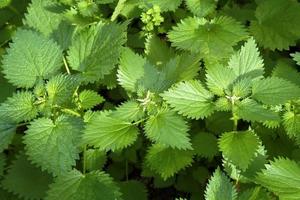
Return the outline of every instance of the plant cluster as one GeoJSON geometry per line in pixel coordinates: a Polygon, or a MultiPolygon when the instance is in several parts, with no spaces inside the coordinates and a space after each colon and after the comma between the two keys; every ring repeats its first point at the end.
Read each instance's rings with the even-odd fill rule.
{"type": "Polygon", "coordinates": [[[298,44],[300,37],[300,3],[294,0],[57,0],[0,0],[0,53],[1,57],[0,152],[0,200],[26,200],[138,200],[151,199],[262,200],[300,200],[300,53],[298,44]]]}

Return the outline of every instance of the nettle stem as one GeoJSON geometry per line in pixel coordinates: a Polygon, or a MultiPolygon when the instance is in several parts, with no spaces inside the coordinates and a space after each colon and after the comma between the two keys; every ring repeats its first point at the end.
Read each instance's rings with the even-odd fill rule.
{"type": "Polygon", "coordinates": [[[63,57],[63,62],[66,70],[68,74],[71,74],[67,61],[64,55],[63,57]]]}
{"type": "Polygon", "coordinates": [[[239,118],[234,111],[233,107],[234,108],[235,101],[239,99],[239,97],[234,96],[230,97],[232,96],[226,98],[230,99],[231,103],[232,116],[233,124],[233,131],[237,131],[238,126],[238,122],[239,118]]]}
{"type": "Polygon", "coordinates": [[[233,131],[237,131],[238,123],[238,117],[233,113],[232,112],[233,116],[232,118],[233,120],[233,131]]]}

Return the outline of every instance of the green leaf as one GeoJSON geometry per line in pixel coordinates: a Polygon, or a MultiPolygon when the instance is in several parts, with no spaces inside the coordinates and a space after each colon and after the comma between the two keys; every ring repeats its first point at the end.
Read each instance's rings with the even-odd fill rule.
{"type": "Polygon", "coordinates": [[[245,79],[241,79],[234,83],[232,87],[232,94],[235,96],[240,98],[244,98],[250,95],[251,94],[252,80],[249,78],[243,78],[245,79]]]}
{"type": "Polygon", "coordinates": [[[107,160],[106,154],[105,152],[98,149],[89,149],[85,151],[86,161],[86,170],[90,171],[97,170],[102,170],[107,160]]]}
{"type": "Polygon", "coordinates": [[[294,161],[290,160],[286,158],[278,158],[266,165],[266,169],[262,170],[262,172],[258,174],[257,178],[257,182],[280,197],[278,199],[284,199],[288,200],[299,199],[300,195],[300,168],[299,164],[294,161]]]}
{"type": "Polygon", "coordinates": [[[79,100],[80,106],[84,109],[88,109],[92,108],[97,105],[105,101],[103,97],[96,92],[92,90],[83,90],[79,95],[79,100]]]}
{"type": "Polygon", "coordinates": [[[13,161],[9,168],[7,173],[1,183],[3,188],[8,191],[18,196],[23,199],[41,199],[45,197],[48,186],[52,181],[52,177],[51,175],[41,171],[41,170],[30,163],[27,159],[25,155],[22,154],[17,156],[16,160],[13,161]]]}
{"type": "Polygon", "coordinates": [[[208,91],[204,88],[200,82],[195,80],[183,82],[177,84],[173,87],[161,95],[165,101],[170,104],[172,108],[177,111],[184,116],[197,119],[206,117],[213,113],[214,109],[212,102],[213,95],[208,91]]]}
{"type": "Polygon", "coordinates": [[[76,89],[78,80],[77,80],[73,77],[69,75],[64,75],[60,74],[58,75],[53,77],[48,81],[46,85],[46,89],[48,96],[48,100],[51,105],[69,105],[72,101],[73,95],[76,89]]]}
{"type": "Polygon", "coordinates": [[[300,36],[300,12],[299,14],[300,5],[297,1],[275,0],[267,0],[263,1],[259,1],[258,5],[255,12],[256,20],[251,22],[250,30],[253,35],[258,42],[263,46],[272,50],[278,49],[279,50],[288,50],[290,46],[296,45],[296,40],[298,40],[300,36]]]}
{"type": "Polygon", "coordinates": [[[299,86],[300,86],[300,74],[297,69],[293,64],[289,63],[290,60],[286,61],[287,60],[279,60],[277,63],[275,68],[273,69],[272,74],[273,77],[276,77],[284,79],[299,86]]]}
{"type": "Polygon", "coordinates": [[[143,57],[136,54],[131,50],[128,48],[124,48],[121,54],[119,70],[117,75],[119,84],[125,89],[130,92],[132,92],[136,91],[136,82],[143,76],[144,72],[144,65],[146,64],[146,60],[143,57]]]}
{"type": "Polygon", "coordinates": [[[161,11],[175,11],[180,5],[182,0],[163,0],[165,1],[157,0],[141,0],[140,6],[144,8],[148,8],[156,5],[160,7],[161,11]]]}
{"type": "Polygon", "coordinates": [[[141,91],[145,92],[150,91],[155,93],[159,93],[162,92],[170,87],[174,82],[174,80],[172,79],[168,79],[166,72],[162,71],[160,71],[157,67],[153,65],[149,62],[145,62],[147,63],[144,66],[144,70],[143,77],[139,79],[137,83],[138,85],[138,89],[141,91]]]}
{"type": "Polygon", "coordinates": [[[62,20],[62,16],[59,14],[55,12],[51,12],[50,9],[54,7],[58,4],[53,1],[49,0],[32,0],[31,3],[28,8],[28,12],[29,13],[25,14],[25,19],[24,23],[30,27],[31,27],[42,33],[47,36],[51,34],[53,31],[57,29],[59,25],[62,20]]]}
{"type": "Polygon", "coordinates": [[[177,73],[177,77],[176,81],[182,81],[194,79],[198,74],[198,72],[200,69],[199,63],[200,61],[199,55],[198,57],[197,54],[190,54],[186,52],[185,52],[175,58],[176,60],[176,67],[173,68],[175,68],[177,73]]]}
{"type": "Polygon", "coordinates": [[[300,65],[300,52],[296,52],[296,53],[290,55],[292,56],[294,61],[296,61],[297,65],[300,65]]]}
{"type": "Polygon", "coordinates": [[[228,96],[226,97],[221,97],[216,100],[215,105],[217,111],[231,111],[232,107],[232,102],[231,102],[229,97],[228,99],[228,96]]]}
{"type": "Polygon", "coordinates": [[[171,177],[181,170],[188,166],[190,166],[193,161],[193,155],[191,151],[190,151],[168,148],[162,145],[158,144],[154,144],[154,145],[150,147],[146,156],[146,163],[151,169],[152,170],[156,172],[165,180],[167,180],[167,178],[171,177]]]}
{"type": "Polygon", "coordinates": [[[232,56],[228,64],[230,68],[232,68],[237,77],[241,77],[240,76],[244,77],[255,78],[263,75],[264,71],[263,64],[263,59],[260,57],[258,49],[256,44],[253,38],[251,38],[247,40],[247,42],[241,48],[241,50],[232,56]]]}
{"type": "Polygon", "coordinates": [[[75,35],[69,50],[68,53],[68,60],[72,69],[80,72],[85,82],[92,82],[97,81],[102,78],[113,70],[118,61],[120,54],[122,46],[126,42],[126,37],[125,30],[126,24],[120,25],[114,23],[106,24],[99,22],[99,23],[86,28],[79,32],[75,35]]]}
{"type": "Polygon", "coordinates": [[[62,65],[62,51],[58,45],[54,41],[47,38],[36,32],[29,30],[18,30],[13,39],[13,43],[10,44],[10,47],[7,51],[7,55],[4,56],[3,63],[3,71],[5,75],[9,82],[16,86],[28,88],[33,87],[37,80],[42,78],[47,79],[58,72],[62,65]]]}
{"type": "Polygon", "coordinates": [[[121,195],[119,187],[114,183],[111,177],[103,172],[98,171],[94,171],[90,173],[83,174],[75,169],[71,171],[60,176],[56,178],[55,183],[51,184],[50,188],[47,193],[48,194],[45,200],[88,200],[121,200],[121,195]]]}
{"type": "Polygon", "coordinates": [[[289,135],[291,137],[299,137],[300,135],[300,114],[299,114],[289,111],[290,112],[285,112],[283,116],[283,125],[286,131],[287,135],[289,135]]]}
{"type": "Polygon", "coordinates": [[[89,121],[86,126],[85,133],[84,131],[83,139],[84,143],[89,145],[94,146],[102,150],[108,151],[111,150],[113,151],[120,150],[129,146],[137,139],[138,133],[138,129],[132,123],[117,118],[113,118],[104,113],[95,113],[93,117],[89,121]]]}
{"type": "Polygon", "coordinates": [[[237,192],[235,188],[228,177],[219,169],[221,168],[217,168],[213,175],[209,181],[205,191],[205,199],[208,200],[221,200],[219,199],[226,200],[233,200],[237,199],[237,192]]]}
{"type": "Polygon", "coordinates": [[[223,161],[223,165],[227,174],[234,180],[239,182],[240,183],[246,183],[244,184],[256,182],[255,181],[255,180],[257,173],[261,171],[265,166],[265,165],[268,161],[268,156],[264,146],[260,144],[258,151],[255,153],[255,157],[254,158],[251,162],[248,167],[245,171],[241,171],[238,166],[235,165],[229,161],[225,159],[223,161]]]}
{"type": "Polygon", "coordinates": [[[111,17],[111,21],[115,21],[120,14],[124,7],[125,7],[126,3],[127,0],[119,0],[117,4],[111,17]]]}
{"type": "Polygon", "coordinates": [[[16,93],[11,97],[7,98],[7,100],[0,105],[0,118],[6,119],[6,121],[11,121],[17,123],[24,121],[29,121],[37,116],[38,112],[37,107],[34,105],[35,99],[34,95],[31,92],[27,91],[21,91],[16,93]]]}
{"type": "Polygon", "coordinates": [[[144,112],[142,108],[142,106],[135,101],[130,100],[128,101],[123,103],[119,106],[117,107],[115,111],[113,111],[110,115],[110,117],[119,119],[130,122],[135,121],[137,121],[143,118],[144,116],[144,112]]]}
{"type": "Polygon", "coordinates": [[[219,140],[219,147],[222,152],[223,156],[227,159],[231,161],[231,162],[242,170],[246,170],[251,162],[254,158],[256,153],[258,150],[260,141],[253,131],[244,131],[236,132],[238,131],[234,131],[232,132],[227,132],[223,134],[219,140]]]}
{"type": "Polygon", "coordinates": [[[166,85],[169,84],[169,85],[182,81],[186,80],[190,80],[194,78],[198,75],[199,67],[199,56],[194,55],[186,53],[184,53],[181,55],[171,59],[164,65],[162,67],[161,73],[164,73],[166,85]]]}
{"type": "Polygon", "coordinates": [[[266,108],[259,104],[254,100],[247,98],[239,102],[238,102],[234,105],[233,110],[236,115],[240,118],[247,121],[257,122],[274,121],[280,121],[280,117],[279,117],[278,113],[277,113],[266,108]]]}
{"type": "Polygon", "coordinates": [[[150,116],[146,123],[145,128],[145,133],[148,138],[156,143],[164,145],[168,147],[186,150],[187,149],[192,149],[188,132],[189,128],[188,126],[182,117],[177,115],[174,111],[162,110],[158,114],[150,116]]]}
{"type": "Polygon", "coordinates": [[[147,191],[145,186],[141,182],[133,180],[128,181],[119,183],[120,191],[121,191],[123,200],[147,200],[147,191]]]}
{"type": "Polygon", "coordinates": [[[224,96],[229,88],[230,85],[232,84],[236,77],[232,69],[226,67],[220,66],[215,66],[208,68],[206,71],[206,83],[209,90],[215,94],[220,96],[224,96]]]}
{"type": "Polygon", "coordinates": [[[205,17],[205,16],[214,12],[216,8],[216,1],[214,0],[185,0],[187,7],[193,14],[199,17],[205,17]]]}
{"type": "Polygon", "coordinates": [[[147,56],[147,58],[152,64],[157,65],[166,64],[169,60],[175,56],[175,52],[169,47],[168,47],[166,42],[161,40],[160,38],[154,35],[150,35],[152,36],[146,38],[145,48],[145,52],[147,56]]]}
{"type": "Polygon", "coordinates": [[[0,152],[3,152],[4,148],[5,150],[11,142],[13,138],[15,135],[17,126],[16,125],[16,124],[9,122],[8,121],[4,119],[0,119],[0,152]]]}
{"type": "Polygon", "coordinates": [[[246,190],[241,193],[238,199],[239,200],[271,200],[275,200],[275,197],[272,197],[271,194],[261,187],[255,187],[246,190]]]}
{"type": "Polygon", "coordinates": [[[11,0],[2,0],[0,3],[0,9],[4,8],[10,5],[11,4],[11,0]]]}
{"type": "Polygon", "coordinates": [[[66,21],[62,21],[58,26],[51,34],[51,38],[53,38],[60,46],[63,50],[64,50],[68,49],[71,44],[74,34],[75,34],[76,26],[73,25],[66,21]]]}
{"type": "Polygon", "coordinates": [[[172,43],[172,45],[179,49],[184,50],[189,50],[196,53],[201,52],[205,54],[216,57],[220,56],[224,56],[224,52],[231,52],[234,45],[238,42],[246,38],[247,34],[245,28],[238,22],[232,18],[223,16],[212,19],[213,20],[209,21],[203,18],[191,17],[183,19],[183,20],[167,34],[169,38],[172,43]],[[225,50],[221,52],[220,49],[225,50]]]}
{"type": "Polygon", "coordinates": [[[286,80],[280,78],[274,77],[271,77],[253,82],[252,93],[252,97],[257,100],[265,104],[272,105],[284,104],[285,103],[290,100],[294,100],[295,99],[300,98],[300,88],[294,84],[286,80]]]}
{"type": "Polygon", "coordinates": [[[23,137],[25,145],[26,153],[31,161],[39,166],[43,169],[46,170],[55,175],[60,175],[70,171],[75,164],[75,160],[79,158],[79,140],[81,136],[82,126],[81,119],[67,116],[59,116],[55,121],[45,118],[39,118],[34,121],[28,126],[28,130],[26,130],[26,135],[23,137]]]}
{"type": "Polygon", "coordinates": [[[216,154],[217,156],[218,151],[217,138],[213,134],[204,132],[202,132],[193,136],[192,141],[194,151],[196,154],[197,155],[202,157],[212,159],[216,154]]]}

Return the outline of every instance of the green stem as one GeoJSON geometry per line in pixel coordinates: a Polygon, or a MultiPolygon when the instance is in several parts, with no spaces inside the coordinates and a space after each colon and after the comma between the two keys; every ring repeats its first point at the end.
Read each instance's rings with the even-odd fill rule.
{"type": "Polygon", "coordinates": [[[63,55],[63,59],[64,65],[68,74],[71,74],[67,61],[65,57],[63,55]]]}
{"type": "Polygon", "coordinates": [[[234,109],[234,101],[230,102],[232,103],[232,108],[231,106],[232,111],[232,115],[233,125],[233,131],[237,131],[238,123],[238,119],[239,119],[237,115],[235,113],[233,107],[234,109]]]}
{"type": "Polygon", "coordinates": [[[80,117],[81,117],[81,114],[73,110],[66,108],[62,108],[61,111],[66,113],[69,114],[74,115],[80,117]]]}
{"type": "Polygon", "coordinates": [[[133,123],[132,124],[132,125],[136,125],[147,120],[147,118],[143,118],[145,119],[142,119],[133,123]]]}
{"type": "Polygon", "coordinates": [[[29,124],[29,122],[23,122],[25,123],[21,123],[16,126],[19,127],[24,126],[29,124]]]}
{"type": "Polygon", "coordinates": [[[233,130],[236,131],[237,131],[238,121],[237,117],[234,115],[233,116],[233,130]]]}

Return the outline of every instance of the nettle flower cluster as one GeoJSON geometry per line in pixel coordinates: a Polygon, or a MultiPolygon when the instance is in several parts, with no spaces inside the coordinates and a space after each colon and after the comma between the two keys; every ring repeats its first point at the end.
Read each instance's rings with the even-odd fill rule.
{"type": "Polygon", "coordinates": [[[159,6],[155,5],[151,8],[145,12],[144,11],[141,15],[141,21],[146,25],[142,28],[147,32],[152,32],[154,29],[154,27],[158,27],[164,20],[164,19],[161,15],[161,11],[159,6]]]}

